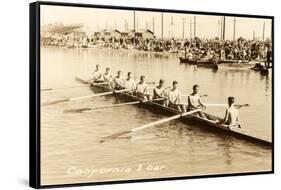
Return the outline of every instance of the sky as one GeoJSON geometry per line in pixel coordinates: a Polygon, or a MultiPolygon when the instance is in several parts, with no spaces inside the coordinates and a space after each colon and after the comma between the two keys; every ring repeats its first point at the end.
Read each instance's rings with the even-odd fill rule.
{"type": "MultiPolygon", "coordinates": [[[[119,10],[95,8],[77,7],[46,5],[41,5],[41,25],[56,23],[60,22],[66,25],[69,24],[74,24],[83,23],[88,32],[92,32],[99,31],[103,29],[117,29],[120,31],[124,31],[127,23],[128,29],[133,29],[134,25],[134,10],[119,10]]],[[[220,35],[220,28],[221,16],[185,14],[171,13],[167,13],[163,12],[163,37],[188,38],[194,36],[194,18],[196,15],[196,36],[200,38],[213,38],[220,35]]],[[[241,37],[248,39],[252,39],[254,34],[256,38],[262,39],[263,31],[263,26],[265,23],[265,38],[270,38],[271,34],[271,19],[236,17],[236,30],[235,34],[236,38],[241,37]]],[[[149,29],[153,32],[153,19],[154,21],[154,32],[157,37],[161,37],[161,12],[135,11],[136,21],[136,29],[149,29]]],[[[233,39],[234,23],[234,17],[226,17],[226,39],[233,39]]]]}

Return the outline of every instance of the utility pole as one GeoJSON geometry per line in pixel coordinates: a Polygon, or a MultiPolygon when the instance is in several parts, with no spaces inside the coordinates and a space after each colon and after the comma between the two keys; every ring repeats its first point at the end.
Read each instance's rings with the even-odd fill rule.
{"type": "Polygon", "coordinates": [[[222,28],[222,39],[225,40],[225,16],[223,16],[222,19],[223,19],[222,28]]]}
{"type": "MultiPolygon", "coordinates": [[[[154,30],[155,24],[155,20],[153,16],[152,20],[153,30],[153,34],[155,31],[154,30]]],[[[155,34],[154,33],[154,35],[155,35],[155,34]]]]}
{"type": "Polygon", "coordinates": [[[262,38],[264,42],[265,36],[265,21],[263,24],[263,33],[262,38]]]}
{"type": "Polygon", "coordinates": [[[146,20],[146,30],[148,30],[148,22],[146,20]]]}
{"type": "Polygon", "coordinates": [[[253,40],[255,40],[255,31],[253,31],[253,40]]]}
{"type": "Polygon", "coordinates": [[[182,31],[182,38],[184,41],[185,31],[185,18],[182,18],[182,28],[183,26],[182,31]]]}
{"type": "Polygon", "coordinates": [[[235,37],[236,33],[236,17],[234,17],[233,30],[233,41],[235,41],[236,35],[235,37]]]}
{"type": "Polygon", "coordinates": [[[192,38],[192,20],[190,18],[190,41],[192,38]]]}
{"type": "Polygon", "coordinates": [[[163,40],[163,11],[161,14],[161,37],[163,40]]]}
{"type": "Polygon", "coordinates": [[[220,34],[221,30],[221,23],[219,19],[218,22],[218,37],[220,40],[221,36],[221,32],[220,34]]]}
{"type": "Polygon", "coordinates": [[[173,20],[173,15],[171,18],[171,36],[173,39],[173,23],[174,25],[173,20]]]}
{"type": "Polygon", "coordinates": [[[196,36],[196,16],[194,16],[194,39],[196,36]]]}
{"type": "Polygon", "coordinates": [[[134,21],[133,19],[134,28],[133,28],[135,32],[136,30],[136,15],[134,10],[133,14],[134,12],[134,19],[133,17],[134,21]]]}

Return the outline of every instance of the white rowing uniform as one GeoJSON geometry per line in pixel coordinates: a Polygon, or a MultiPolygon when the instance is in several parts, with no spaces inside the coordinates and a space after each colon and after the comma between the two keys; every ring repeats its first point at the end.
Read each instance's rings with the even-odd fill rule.
{"type": "Polygon", "coordinates": [[[155,87],[153,90],[153,99],[161,98],[166,96],[166,91],[164,87],[159,88],[161,87],[155,87]]]}
{"type": "Polygon", "coordinates": [[[93,76],[94,82],[97,82],[102,81],[102,72],[98,70],[96,70],[93,72],[93,76]]]}
{"type": "Polygon", "coordinates": [[[146,94],[147,92],[147,85],[144,81],[144,83],[140,84],[142,83],[137,83],[136,87],[136,91],[137,93],[146,94]]]}
{"type": "Polygon", "coordinates": [[[180,104],[181,100],[181,95],[179,91],[180,90],[175,89],[174,91],[173,89],[168,92],[168,97],[169,103],[176,105],[180,104]]]}
{"type": "Polygon", "coordinates": [[[188,109],[192,110],[196,109],[201,108],[201,100],[200,95],[196,94],[194,95],[189,95],[188,98],[188,109]]]}
{"type": "Polygon", "coordinates": [[[238,109],[236,109],[233,105],[231,106],[230,107],[226,109],[225,117],[224,119],[225,123],[229,125],[234,126],[239,124],[239,114],[238,109]]]}
{"type": "Polygon", "coordinates": [[[136,84],[134,80],[132,79],[128,79],[130,80],[126,79],[124,83],[126,89],[128,89],[132,91],[135,91],[136,87],[136,84]]]}
{"type": "Polygon", "coordinates": [[[120,75],[120,77],[116,76],[113,81],[114,83],[114,88],[117,89],[121,89],[125,87],[125,82],[123,78],[122,79],[120,75]]]}
{"type": "Polygon", "coordinates": [[[104,73],[103,76],[103,80],[106,82],[112,82],[112,75],[111,77],[110,73],[104,73]]]}

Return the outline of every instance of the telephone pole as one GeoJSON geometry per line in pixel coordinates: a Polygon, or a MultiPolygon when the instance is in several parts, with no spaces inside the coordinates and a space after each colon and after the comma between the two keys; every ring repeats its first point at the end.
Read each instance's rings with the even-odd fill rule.
{"type": "Polygon", "coordinates": [[[185,33],[185,18],[182,18],[182,28],[183,26],[182,31],[182,39],[184,39],[185,33]]]}
{"type": "Polygon", "coordinates": [[[263,33],[262,38],[264,42],[265,36],[265,21],[263,24],[263,33]]]}
{"type": "Polygon", "coordinates": [[[225,40],[225,16],[223,16],[222,19],[223,19],[222,28],[222,39],[225,40]]]}
{"type": "Polygon", "coordinates": [[[190,39],[192,39],[192,20],[190,18],[190,39]]]}
{"type": "MultiPolygon", "coordinates": [[[[155,24],[155,20],[153,16],[152,20],[153,30],[153,34],[155,31],[154,30],[155,24]]],[[[155,34],[154,33],[154,35],[155,35],[155,34]]]]}
{"type": "Polygon", "coordinates": [[[134,28],[133,28],[135,32],[136,30],[136,16],[135,11],[133,11],[134,15],[133,18],[134,16],[133,20],[134,18],[133,23],[134,28]]]}
{"type": "Polygon", "coordinates": [[[171,18],[171,36],[173,39],[173,23],[174,25],[173,20],[173,15],[171,18]]]}
{"type": "Polygon", "coordinates": [[[163,40],[163,11],[161,14],[161,37],[163,40]]]}
{"type": "Polygon", "coordinates": [[[219,19],[218,21],[218,37],[220,40],[221,36],[221,23],[219,19]]]}
{"type": "Polygon", "coordinates": [[[194,16],[194,39],[196,36],[196,16],[194,16]]]}
{"type": "Polygon", "coordinates": [[[236,33],[236,17],[234,17],[233,31],[233,41],[235,41],[236,35],[235,37],[236,33]]]}

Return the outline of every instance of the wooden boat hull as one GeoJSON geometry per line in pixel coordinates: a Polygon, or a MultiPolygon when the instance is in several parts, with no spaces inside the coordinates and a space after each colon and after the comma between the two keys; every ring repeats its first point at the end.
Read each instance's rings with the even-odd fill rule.
{"type": "MultiPolygon", "coordinates": [[[[182,121],[186,123],[199,125],[200,127],[204,127],[208,129],[209,130],[213,130],[222,132],[242,139],[257,143],[268,146],[271,146],[271,142],[260,137],[254,136],[245,131],[241,128],[236,127],[232,128],[226,125],[218,125],[213,121],[208,120],[203,118],[201,118],[195,115],[188,115],[181,118],[179,119],[182,121]]],[[[161,114],[170,115],[180,114],[181,113],[177,110],[169,107],[165,107],[155,102],[145,102],[140,105],[142,106],[158,113],[160,112],[161,114]]],[[[127,100],[133,101],[140,100],[139,98],[134,96],[127,93],[116,93],[113,95],[124,100],[129,101],[127,100]]],[[[89,86],[95,91],[110,91],[111,89],[104,85],[92,86],[93,85],[89,86]]],[[[209,119],[216,120],[222,119],[220,118],[204,112],[204,113],[209,119]]],[[[77,80],[86,82],[85,80],[76,78],[78,79],[77,80]]]]}
{"type": "Polygon", "coordinates": [[[213,61],[209,60],[211,61],[196,60],[198,61],[192,60],[191,60],[180,57],[179,60],[180,58],[180,63],[184,63],[192,65],[195,65],[199,67],[203,67],[208,68],[216,69],[220,68],[218,66],[218,64],[217,64],[213,61]]]}

